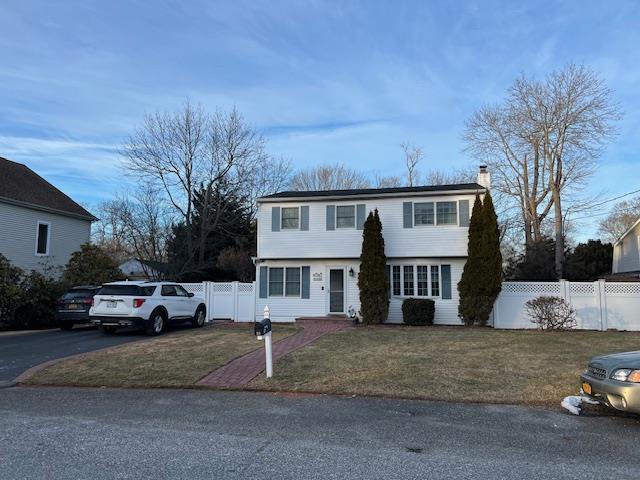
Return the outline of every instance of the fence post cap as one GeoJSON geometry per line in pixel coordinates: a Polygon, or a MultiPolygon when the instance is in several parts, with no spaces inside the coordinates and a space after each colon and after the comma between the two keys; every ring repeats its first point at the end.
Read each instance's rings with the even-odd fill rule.
{"type": "Polygon", "coordinates": [[[270,311],[268,306],[265,306],[263,312],[265,320],[266,318],[270,318],[270,311]]]}

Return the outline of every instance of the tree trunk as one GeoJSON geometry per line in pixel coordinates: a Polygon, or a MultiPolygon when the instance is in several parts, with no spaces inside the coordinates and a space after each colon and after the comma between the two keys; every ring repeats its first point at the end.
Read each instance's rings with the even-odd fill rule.
{"type": "Polygon", "coordinates": [[[554,221],[555,229],[555,267],[557,276],[560,280],[563,275],[564,251],[563,219],[560,194],[558,190],[554,188],[553,190],[554,206],[554,213],[555,217],[554,221]]]}

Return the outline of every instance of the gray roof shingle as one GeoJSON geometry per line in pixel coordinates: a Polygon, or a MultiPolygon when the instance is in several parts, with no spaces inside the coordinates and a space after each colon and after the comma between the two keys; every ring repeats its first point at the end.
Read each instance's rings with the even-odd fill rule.
{"type": "Polygon", "coordinates": [[[89,220],[97,220],[93,215],[61,191],[41,177],[25,165],[0,157],[0,201],[13,202],[77,217],[85,218],[89,220]]]}

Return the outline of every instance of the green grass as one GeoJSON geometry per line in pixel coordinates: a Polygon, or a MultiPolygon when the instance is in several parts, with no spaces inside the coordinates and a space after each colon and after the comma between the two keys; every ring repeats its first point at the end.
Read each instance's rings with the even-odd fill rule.
{"type": "MultiPolygon", "coordinates": [[[[253,334],[253,325],[223,325],[198,329],[190,329],[165,335],[146,341],[136,342],[84,355],[58,363],[39,372],[26,383],[30,384],[51,385],[132,387],[190,387],[207,374],[239,356],[262,347],[263,343],[256,340],[253,334]]],[[[275,341],[293,334],[299,329],[294,326],[278,326],[273,335],[275,341]]]]}
{"type": "Polygon", "coordinates": [[[248,385],[250,389],[299,392],[391,396],[449,401],[516,403],[535,405],[556,405],[565,396],[575,394],[579,391],[579,376],[592,356],[605,353],[640,349],[640,332],[599,332],[577,331],[568,332],[500,331],[486,328],[381,326],[350,329],[326,337],[277,361],[274,366],[274,378],[268,380],[259,376],[248,385]]]}

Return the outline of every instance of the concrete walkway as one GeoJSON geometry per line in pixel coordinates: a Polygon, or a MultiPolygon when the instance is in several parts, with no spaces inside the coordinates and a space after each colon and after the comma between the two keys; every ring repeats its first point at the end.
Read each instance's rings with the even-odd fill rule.
{"type": "MultiPolygon", "coordinates": [[[[265,349],[261,348],[237,358],[203,378],[197,384],[203,386],[232,389],[242,387],[265,370],[265,349]]],[[[295,322],[303,328],[301,332],[281,340],[273,344],[273,361],[281,358],[289,353],[313,342],[322,336],[336,332],[350,326],[350,322],[346,320],[313,319],[315,320],[299,320],[295,322]]]]}

